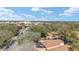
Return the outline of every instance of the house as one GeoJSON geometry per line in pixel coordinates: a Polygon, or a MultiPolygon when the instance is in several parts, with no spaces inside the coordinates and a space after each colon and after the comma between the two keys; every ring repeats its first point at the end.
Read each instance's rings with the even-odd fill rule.
{"type": "Polygon", "coordinates": [[[51,32],[47,33],[46,39],[61,39],[60,33],[56,31],[57,32],[53,31],[55,32],[51,32]]]}
{"type": "Polygon", "coordinates": [[[39,41],[39,43],[37,45],[36,50],[39,51],[68,51],[70,46],[69,45],[65,45],[63,41],[61,40],[43,40],[39,41]]]}
{"type": "Polygon", "coordinates": [[[78,39],[79,41],[79,31],[75,31],[75,35],[76,39],[78,39]]]}

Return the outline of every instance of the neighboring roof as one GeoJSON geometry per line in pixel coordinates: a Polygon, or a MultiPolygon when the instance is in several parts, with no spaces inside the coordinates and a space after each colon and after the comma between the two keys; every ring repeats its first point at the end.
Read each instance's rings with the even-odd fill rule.
{"type": "Polygon", "coordinates": [[[60,33],[58,32],[54,32],[56,31],[52,32],[49,32],[46,34],[51,35],[58,35],[60,33]]]}
{"type": "Polygon", "coordinates": [[[60,45],[62,42],[63,44],[65,43],[61,40],[44,40],[41,42],[47,49],[51,48],[50,49],[54,47],[56,47],[60,45]]]}

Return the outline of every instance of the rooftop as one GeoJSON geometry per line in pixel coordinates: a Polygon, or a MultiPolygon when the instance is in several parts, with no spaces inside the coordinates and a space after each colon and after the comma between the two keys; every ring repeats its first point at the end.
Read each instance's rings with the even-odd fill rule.
{"type": "Polygon", "coordinates": [[[41,43],[47,48],[54,46],[61,45],[61,43],[65,43],[61,40],[42,40],[41,43]]]}
{"type": "Polygon", "coordinates": [[[57,32],[53,31],[55,32],[50,32],[46,34],[51,35],[58,35],[60,33],[56,31],[57,32]]]}
{"type": "Polygon", "coordinates": [[[67,50],[68,52],[69,47],[68,49],[68,45],[64,45],[64,42],[61,40],[42,40],[40,41],[46,49],[48,51],[63,51],[67,50]]]}

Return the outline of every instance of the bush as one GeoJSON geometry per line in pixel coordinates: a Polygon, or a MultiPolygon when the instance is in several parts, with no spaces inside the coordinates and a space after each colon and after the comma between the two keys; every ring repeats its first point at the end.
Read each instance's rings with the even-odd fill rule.
{"type": "Polygon", "coordinates": [[[28,35],[27,33],[25,38],[28,40],[35,41],[33,42],[38,42],[40,39],[40,33],[36,32],[28,32],[28,35]]]}

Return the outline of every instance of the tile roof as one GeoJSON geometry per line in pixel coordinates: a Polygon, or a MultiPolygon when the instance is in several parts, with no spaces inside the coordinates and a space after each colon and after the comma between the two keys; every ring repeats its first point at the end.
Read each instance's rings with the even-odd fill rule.
{"type": "Polygon", "coordinates": [[[64,44],[65,43],[61,40],[44,40],[41,42],[46,48],[58,46],[62,43],[64,44]]]}

